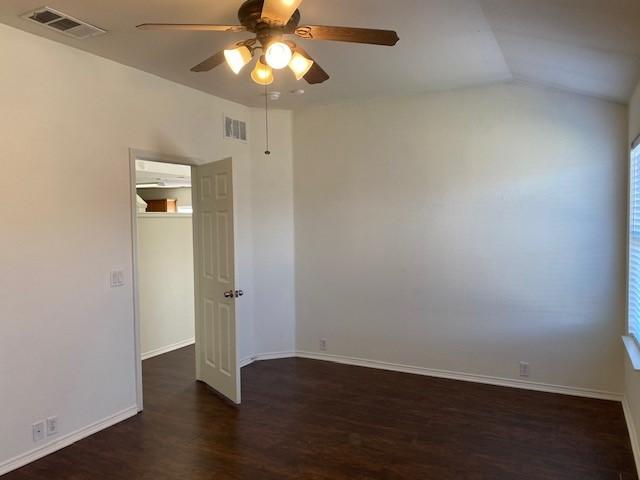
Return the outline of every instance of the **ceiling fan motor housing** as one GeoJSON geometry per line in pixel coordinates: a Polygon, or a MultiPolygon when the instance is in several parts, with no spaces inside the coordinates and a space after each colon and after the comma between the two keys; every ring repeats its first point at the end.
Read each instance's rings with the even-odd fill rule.
{"type": "Polygon", "coordinates": [[[243,3],[238,12],[238,18],[241,24],[247,28],[251,33],[256,33],[259,41],[264,45],[274,36],[282,36],[283,33],[294,33],[297,26],[299,25],[301,17],[299,10],[296,10],[290,19],[286,26],[275,22],[271,22],[267,19],[262,18],[264,0],[248,0],[243,3]]]}

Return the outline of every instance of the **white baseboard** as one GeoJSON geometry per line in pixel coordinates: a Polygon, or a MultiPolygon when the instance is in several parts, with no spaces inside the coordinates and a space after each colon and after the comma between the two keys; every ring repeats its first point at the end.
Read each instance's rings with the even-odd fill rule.
{"type": "Polygon", "coordinates": [[[412,366],[391,363],[337,355],[304,351],[299,351],[294,355],[298,357],[364,367],[442,378],[501,386],[545,392],[592,398],[611,400],[622,402],[624,395],[620,393],[557,385],[489,376],[412,366]]]}
{"type": "Polygon", "coordinates": [[[240,368],[247,366],[257,361],[273,360],[280,359],[296,357],[296,352],[290,351],[283,352],[274,352],[270,353],[258,354],[245,358],[240,361],[240,368]]]}
{"type": "Polygon", "coordinates": [[[640,472],[640,445],[638,435],[632,415],[629,403],[628,402],[628,398],[625,396],[622,402],[625,418],[630,439],[635,462],[637,471],[640,472]]]}
{"type": "Polygon", "coordinates": [[[195,344],[195,338],[191,338],[174,344],[159,348],[146,352],[141,355],[142,360],[144,360],[167,353],[182,348],[195,344]]]}
{"type": "Polygon", "coordinates": [[[19,468],[57,451],[74,443],[131,417],[138,413],[137,405],[134,405],[122,411],[66,435],[57,438],[42,446],[8,460],[4,462],[0,463],[0,475],[3,475],[11,471],[19,468]]]}

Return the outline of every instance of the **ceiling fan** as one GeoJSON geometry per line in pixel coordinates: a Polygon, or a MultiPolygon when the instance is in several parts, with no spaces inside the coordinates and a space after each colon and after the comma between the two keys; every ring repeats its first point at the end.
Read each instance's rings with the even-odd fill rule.
{"type": "Polygon", "coordinates": [[[331,78],[303,47],[284,37],[288,35],[295,35],[306,40],[327,40],[387,46],[393,46],[398,42],[399,38],[395,31],[345,27],[308,25],[300,26],[300,13],[298,9],[303,0],[247,0],[240,7],[238,17],[241,25],[189,24],[165,24],[149,23],[140,25],[136,28],[147,30],[172,30],[234,32],[252,32],[255,37],[237,43],[222,51],[215,54],[191,69],[195,72],[205,72],[213,69],[226,61],[234,73],[238,74],[253,58],[257,49],[262,52],[251,76],[254,82],[264,86],[269,85],[274,81],[273,70],[279,70],[288,66],[293,72],[297,80],[304,79],[310,84],[320,84],[331,78]]]}

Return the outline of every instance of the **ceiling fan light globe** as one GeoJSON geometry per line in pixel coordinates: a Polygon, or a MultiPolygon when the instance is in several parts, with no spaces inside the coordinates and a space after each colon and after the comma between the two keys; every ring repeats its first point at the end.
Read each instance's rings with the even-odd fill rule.
{"type": "Polygon", "coordinates": [[[265,54],[267,64],[274,69],[282,69],[288,66],[292,58],[292,52],[290,47],[286,43],[280,42],[273,42],[268,47],[265,54]]]}
{"type": "Polygon", "coordinates": [[[268,65],[264,64],[261,60],[259,60],[251,74],[252,80],[256,83],[263,86],[269,85],[273,83],[274,79],[272,68],[268,65]]]}
{"type": "Polygon", "coordinates": [[[237,48],[229,50],[225,50],[224,54],[227,64],[236,75],[251,61],[252,57],[251,52],[249,48],[243,45],[237,48]]]}
{"type": "Polygon", "coordinates": [[[295,51],[289,64],[289,68],[291,69],[295,76],[297,80],[301,80],[309,71],[313,65],[314,61],[307,58],[301,54],[295,51]]]}

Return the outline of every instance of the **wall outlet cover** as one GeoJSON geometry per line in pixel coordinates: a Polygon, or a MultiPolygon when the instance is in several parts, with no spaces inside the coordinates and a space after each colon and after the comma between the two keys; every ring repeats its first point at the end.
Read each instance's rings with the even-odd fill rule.
{"type": "Polygon", "coordinates": [[[38,442],[44,439],[45,435],[45,423],[43,420],[32,425],[32,430],[33,440],[34,442],[38,442]]]}

